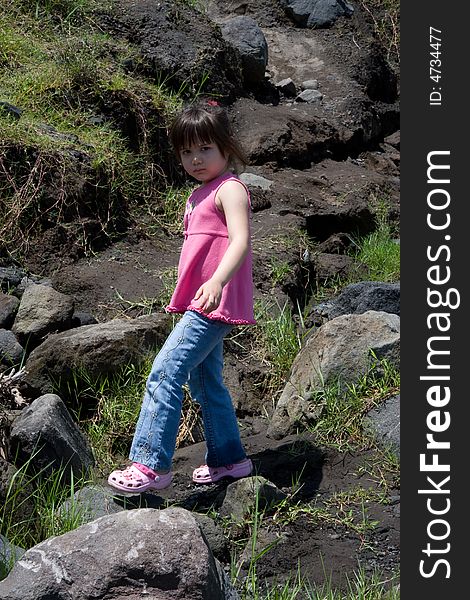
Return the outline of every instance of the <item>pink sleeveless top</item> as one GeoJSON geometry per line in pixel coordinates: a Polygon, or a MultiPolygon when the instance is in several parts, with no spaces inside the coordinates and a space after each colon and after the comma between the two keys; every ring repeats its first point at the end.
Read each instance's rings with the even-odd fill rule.
{"type": "Polygon", "coordinates": [[[253,303],[252,254],[251,246],[240,268],[223,288],[221,302],[217,309],[207,314],[192,302],[199,287],[213,275],[229,245],[228,231],[225,216],[216,206],[215,197],[219,189],[226,181],[239,179],[231,173],[225,173],[193,191],[187,202],[184,218],[184,241],[178,267],[178,281],[169,305],[165,308],[167,312],[182,313],[188,310],[194,310],[212,319],[237,325],[254,324],[253,303]]]}

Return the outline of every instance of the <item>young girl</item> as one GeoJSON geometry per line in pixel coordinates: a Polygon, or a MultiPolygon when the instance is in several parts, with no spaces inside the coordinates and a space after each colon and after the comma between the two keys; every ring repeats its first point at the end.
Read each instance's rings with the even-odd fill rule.
{"type": "Polygon", "coordinates": [[[254,323],[251,243],[250,238],[250,203],[248,189],[229,169],[237,162],[246,163],[241,147],[233,137],[226,112],[212,100],[206,104],[186,108],[175,120],[170,131],[170,141],[186,172],[202,184],[188,198],[184,218],[184,240],[178,268],[178,282],[166,311],[183,314],[154,361],[148,380],[145,394],[130,453],[132,465],[123,470],[112,471],[107,482],[117,490],[132,492],[167,488],[172,480],[171,468],[183,401],[183,385],[188,382],[192,398],[201,405],[207,447],[206,464],[193,471],[193,482],[203,484],[213,483],[225,477],[240,478],[252,473],[252,462],[245,455],[231,398],[223,382],[223,339],[235,325],[254,323]]]}

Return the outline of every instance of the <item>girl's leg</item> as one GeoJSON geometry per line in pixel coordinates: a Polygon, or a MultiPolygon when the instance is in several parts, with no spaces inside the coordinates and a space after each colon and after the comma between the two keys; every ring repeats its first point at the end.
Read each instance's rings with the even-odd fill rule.
{"type": "Polygon", "coordinates": [[[241,442],[237,419],[230,395],[223,382],[223,341],[221,340],[198,366],[191,371],[189,379],[189,386],[192,398],[201,405],[207,446],[206,462],[209,467],[219,467],[235,463],[245,459],[246,455],[241,442]]]}
{"type": "Polygon", "coordinates": [[[164,472],[170,469],[174,452],[181,412],[183,396],[182,386],[187,382],[190,372],[211,353],[212,349],[222,341],[225,334],[230,330],[231,326],[217,321],[211,320],[193,311],[187,311],[173,330],[155,359],[148,380],[145,394],[129,457],[133,462],[142,464],[158,472],[164,472]]]}

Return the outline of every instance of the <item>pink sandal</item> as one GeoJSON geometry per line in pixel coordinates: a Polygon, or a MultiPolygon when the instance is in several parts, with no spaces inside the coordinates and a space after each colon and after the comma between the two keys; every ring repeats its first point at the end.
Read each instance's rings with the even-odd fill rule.
{"type": "Polygon", "coordinates": [[[233,479],[238,479],[251,475],[253,468],[252,461],[248,458],[237,463],[219,467],[210,467],[207,465],[203,465],[193,471],[193,482],[200,484],[214,483],[226,477],[229,477],[233,479]]]}
{"type": "Polygon", "coordinates": [[[164,474],[157,475],[153,478],[144,473],[133,464],[123,470],[116,470],[111,473],[108,478],[108,484],[114,488],[126,492],[142,492],[150,490],[160,490],[170,486],[172,479],[172,472],[164,474]]]}

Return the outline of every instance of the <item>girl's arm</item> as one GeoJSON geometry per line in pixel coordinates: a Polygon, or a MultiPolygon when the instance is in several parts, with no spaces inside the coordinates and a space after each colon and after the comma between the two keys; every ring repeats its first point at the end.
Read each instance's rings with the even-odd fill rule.
{"type": "Polygon", "coordinates": [[[237,181],[227,181],[219,190],[216,197],[216,206],[224,212],[227,224],[229,240],[229,245],[219,265],[211,278],[202,285],[196,293],[194,299],[199,302],[199,306],[204,312],[208,313],[216,309],[220,304],[223,287],[227,284],[240,267],[250,247],[249,206],[247,193],[245,187],[237,181]]]}

